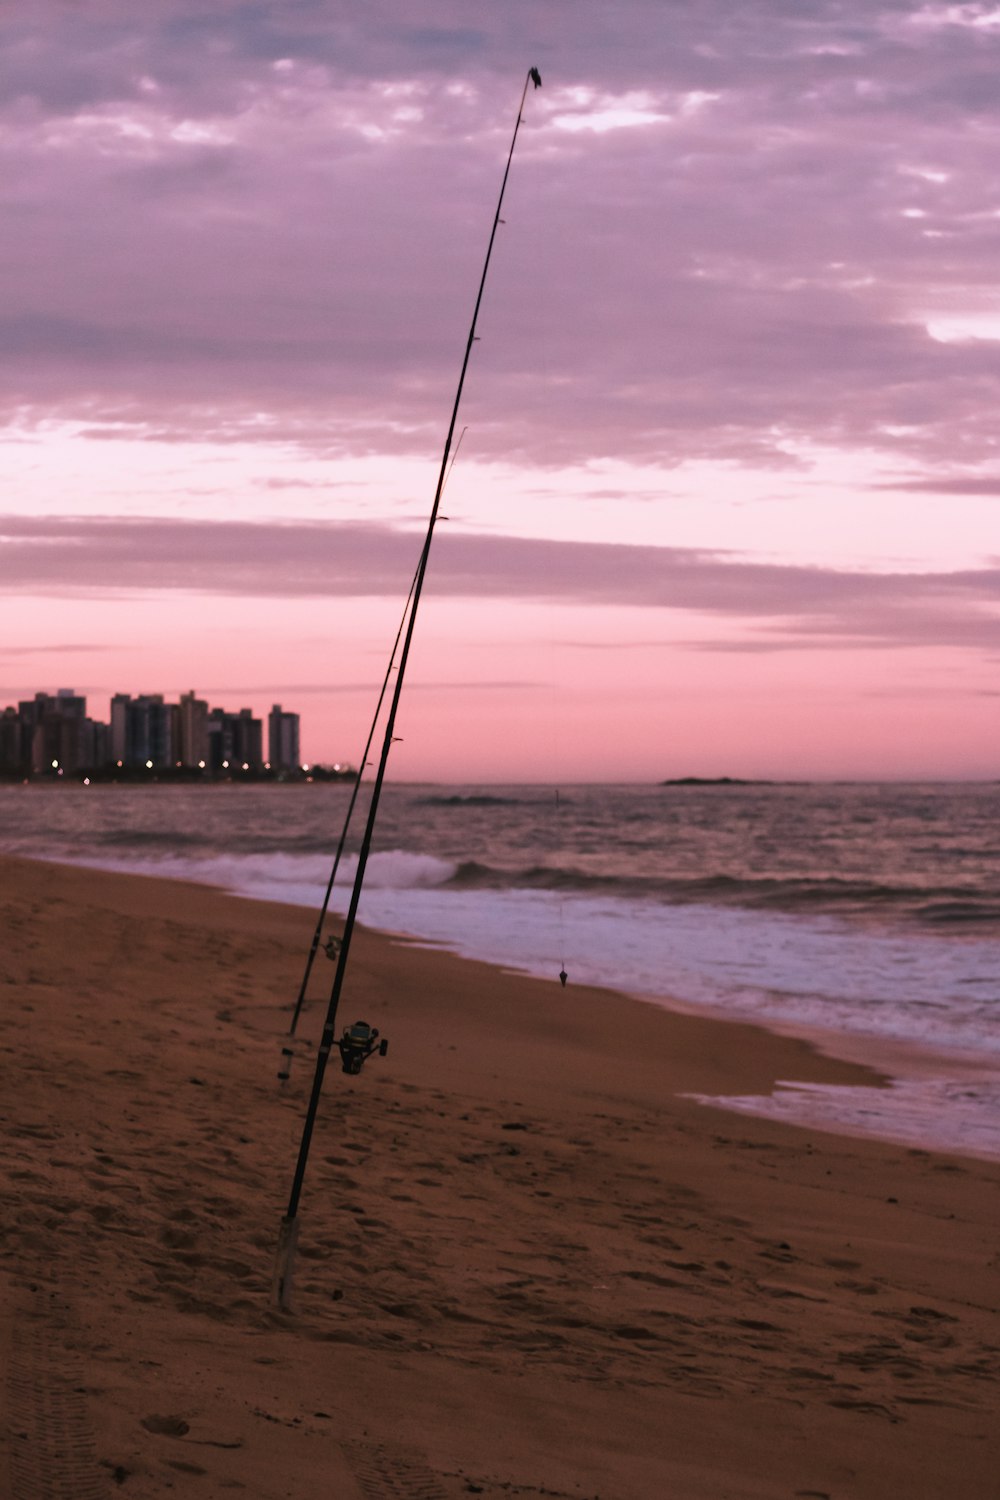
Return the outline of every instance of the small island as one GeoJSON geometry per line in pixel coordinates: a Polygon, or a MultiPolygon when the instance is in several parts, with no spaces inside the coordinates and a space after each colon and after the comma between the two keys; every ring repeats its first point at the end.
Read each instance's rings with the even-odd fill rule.
{"type": "Polygon", "coordinates": [[[669,778],[658,784],[664,786],[729,786],[768,785],[774,784],[768,781],[750,780],[725,776],[713,778],[688,776],[677,778],[669,778]]]}

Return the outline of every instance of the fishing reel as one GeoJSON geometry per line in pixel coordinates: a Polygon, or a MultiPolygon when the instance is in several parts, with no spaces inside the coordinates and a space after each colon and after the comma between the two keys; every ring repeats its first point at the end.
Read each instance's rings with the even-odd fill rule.
{"type": "Polygon", "coordinates": [[[356,1075],[360,1073],[364,1063],[376,1050],[380,1056],[386,1056],[388,1048],[388,1039],[379,1037],[379,1031],[361,1020],[345,1028],[337,1044],[341,1057],[343,1073],[356,1075]]]}

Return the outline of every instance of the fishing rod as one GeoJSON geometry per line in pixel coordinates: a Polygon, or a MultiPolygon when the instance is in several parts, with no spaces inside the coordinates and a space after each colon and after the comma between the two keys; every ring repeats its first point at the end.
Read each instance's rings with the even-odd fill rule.
{"type": "MultiPolygon", "coordinates": [[[[469,330],[426,534],[416,570],[408,619],[364,833],[320,1045],[286,1212],[281,1222],[273,1290],[278,1306],[286,1307],[290,1300],[292,1271],[298,1232],[298,1209],[325,1071],[334,1042],[335,1021],[344,982],[370,848],[389,755],[395,739],[394,730],[410,648],[445,481],[467,371],[476,334],[476,328],[507,183],[529,86],[540,87],[542,78],[535,66],[527,72],[500,190],[469,330]]],[[[363,1056],[355,1068],[348,1064],[353,1055],[340,1046],[345,1070],[359,1071],[363,1056]]],[[[384,1053],[385,1040],[378,1049],[384,1053]]]]}
{"type": "MultiPolygon", "coordinates": [[[[342,829],[312,939],[303,975],[290,1022],[288,1037],[294,1037],[319,945],[335,882],[362,780],[379,719],[418,577],[415,571],[379,695],[361,760],[360,767],[348,805],[342,829]]],[[[282,1048],[282,1060],[278,1076],[282,1081],[288,1079],[292,1053],[291,1047],[287,1045],[282,1048]]]]}
{"type": "MultiPolygon", "coordinates": [[[[558,915],[559,937],[560,969],[558,977],[563,988],[567,986],[568,975],[565,964],[565,946],[564,913],[565,901],[564,892],[560,885],[558,893],[558,915]]],[[[555,795],[556,825],[560,854],[563,846],[563,824],[561,810],[560,791],[556,788],[555,795]]]]}
{"type": "MultiPolygon", "coordinates": [[[[294,1037],[314,964],[340,863],[342,857],[365,769],[369,763],[369,755],[407,618],[417,581],[415,571],[406,600],[360,762],[360,767],[348,804],[343,825],[307,957],[303,976],[293,1010],[288,1033],[289,1038],[294,1037]]],[[[289,1079],[293,1050],[289,1043],[282,1047],[278,1077],[283,1083],[289,1079]]],[[[447,478],[451,473],[467,428],[463,428],[455,447],[447,478]]]]}

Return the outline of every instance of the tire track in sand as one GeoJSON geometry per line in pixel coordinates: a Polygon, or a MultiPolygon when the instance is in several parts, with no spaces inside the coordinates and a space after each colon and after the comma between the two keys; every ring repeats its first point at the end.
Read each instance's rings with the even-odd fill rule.
{"type": "Polygon", "coordinates": [[[393,1444],[350,1440],[340,1445],[365,1500],[448,1500],[436,1474],[416,1455],[393,1444]]]}
{"type": "Polygon", "coordinates": [[[50,1290],[36,1289],[17,1300],[7,1378],[10,1442],[10,1500],[105,1500],[109,1490],[97,1463],[95,1438],[89,1419],[80,1358],[67,1345],[71,1320],[68,1306],[50,1290]]]}

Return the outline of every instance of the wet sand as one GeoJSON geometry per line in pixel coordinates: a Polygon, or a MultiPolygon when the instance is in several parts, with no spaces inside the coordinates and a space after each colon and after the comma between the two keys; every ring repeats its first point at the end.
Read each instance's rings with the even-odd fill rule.
{"type": "MultiPolygon", "coordinates": [[[[310,1002],[290,1084],[276,1082],[279,1049],[312,927],[309,913],[172,883],[2,860],[3,1235],[0,1262],[0,1355],[7,1396],[0,1471],[11,1499],[245,1495],[250,1500],[449,1500],[470,1494],[612,1500],[942,1500],[998,1500],[999,1165],[799,1129],[696,1104],[683,1095],[767,1093],[778,1078],[834,1083],[878,1082],[863,1066],[822,1056],[804,1042],[577,987],[528,979],[365,931],[356,937],[341,1023],[364,1017],[390,1037],[390,1051],[352,1079],[330,1066],[306,1178],[291,1311],[275,1309],[269,1292],[324,1003],[310,1002]]],[[[317,998],[333,973],[321,957],[317,998]]]]}

